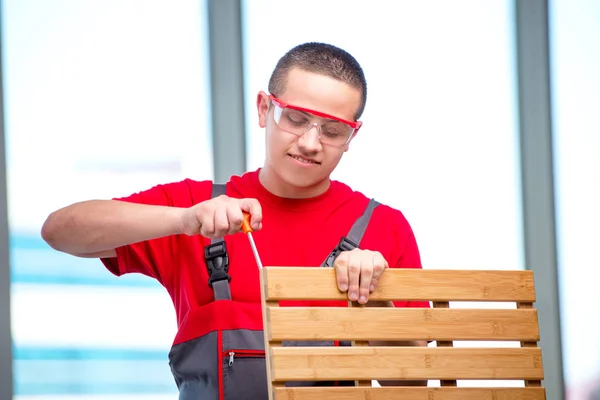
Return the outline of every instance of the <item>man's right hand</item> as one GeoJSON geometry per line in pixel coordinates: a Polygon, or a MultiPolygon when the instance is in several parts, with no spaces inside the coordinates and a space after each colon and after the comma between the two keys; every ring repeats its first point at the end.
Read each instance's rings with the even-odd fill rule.
{"type": "Polygon", "coordinates": [[[256,199],[248,198],[238,199],[222,195],[217,197],[197,204],[184,210],[182,214],[182,233],[189,235],[195,235],[199,234],[209,238],[216,238],[235,233],[240,232],[243,219],[243,212],[248,212],[251,216],[251,225],[253,230],[257,231],[262,228],[262,210],[260,204],[256,199]]]}
{"type": "Polygon", "coordinates": [[[41,234],[44,240],[54,249],[80,257],[108,258],[116,256],[116,249],[121,246],[176,234],[201,235],[211,238],[220,237],[240,231],[243,219],[243,212],[248,212],[251,216],[251,223],[253,230],[261,230],[262,213],[260,205],[256,199],[237,199],[221,196],[198,204],[188,208],[148,205],[116,200],[92,200],[76,203],[51,213],[43,225],[41,234]]]}

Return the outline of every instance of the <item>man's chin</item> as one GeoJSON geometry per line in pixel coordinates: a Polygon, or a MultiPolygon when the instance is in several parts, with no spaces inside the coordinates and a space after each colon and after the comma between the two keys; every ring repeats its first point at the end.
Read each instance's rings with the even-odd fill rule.
{"type": "Polygon", "coordinates": [[[311,189],[316,188],[322,185],[328,185],[329,180],[327,175],[324,176],[320,174],[316,175],[309,174],[305,172],[303,173],[297,173],[294,172],[286,174],[285,180],[288,185],[294,188],[302,190],[304,189],[308,190],[311,189]]]}

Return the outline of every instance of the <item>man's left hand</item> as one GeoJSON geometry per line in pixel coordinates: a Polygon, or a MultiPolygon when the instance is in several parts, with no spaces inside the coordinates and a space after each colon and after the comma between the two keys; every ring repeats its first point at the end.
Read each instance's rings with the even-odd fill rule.
{"type": "Polygon", "coordinates": [[[366,304],[370,293],[374,291],[383,273],[389,265],[380,252],[368,250],[355,249],[342,252],[335,260],[334,267],[336,271],[338,289],[343,292],[347,291],[349,300],[356,301],[361,304],[366,304]]]}

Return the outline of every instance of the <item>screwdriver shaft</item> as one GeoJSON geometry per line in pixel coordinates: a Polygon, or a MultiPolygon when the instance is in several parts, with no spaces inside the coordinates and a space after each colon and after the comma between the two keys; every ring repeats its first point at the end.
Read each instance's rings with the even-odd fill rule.
{"type": "Polygon", "coordinates": [[[262,271],[263,266],[258,253],[253,237],[251,233],[247,233],[248,238],[254,255],[256,262],[260,270],[261,269],[262,271]]]}

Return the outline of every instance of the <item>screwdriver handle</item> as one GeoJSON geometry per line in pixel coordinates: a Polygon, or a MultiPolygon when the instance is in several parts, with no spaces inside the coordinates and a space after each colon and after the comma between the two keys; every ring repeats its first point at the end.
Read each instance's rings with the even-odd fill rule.
{"type": "Polygon", "coordinates": [[[247,234],[252,232],[251,224],[250,223],[250,219],[251,217],[249,213],[245,212],[243,212],[243,218],[242,227],[241,227],[244,233],[247,234]]]}

